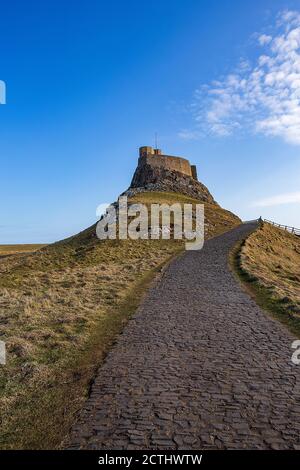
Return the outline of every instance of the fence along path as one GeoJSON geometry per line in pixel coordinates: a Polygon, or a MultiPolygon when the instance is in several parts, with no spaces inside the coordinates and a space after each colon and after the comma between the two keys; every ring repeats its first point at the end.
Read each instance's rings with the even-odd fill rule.
{"type": "Polygon", "coordinates": [[[273,226],[280,228],[298,236],[300,236],[300,229],[298,229],[294,227],[277,223],[266,219],[263,219],[263,221],[267,223],[272,225],[273,226]]]}

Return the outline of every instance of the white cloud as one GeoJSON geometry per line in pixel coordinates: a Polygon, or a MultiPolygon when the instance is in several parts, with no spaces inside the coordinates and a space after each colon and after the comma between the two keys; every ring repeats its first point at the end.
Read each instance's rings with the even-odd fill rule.
{"type": "Polygon", "coordinates": [[[263,34],[259,36],[258,40],[260,45],[262,45],[262,46],[267,44],[272,41],[272,36],[264,34],[263,34]]]}
{"type": "Polygon", "coordinates": [[[300,204],[300,192],[294,192],[292,193],[287,193],[274,196],[263,199],[257,201],[252,204],[252,207],[265,207],[276,206],[286,204],[296,203],[300,204]]]}
{"type": "Polygon", "coordinates": [[[189,141],[196,140],[197,140],[201,137],[201,133],[195,130],[195,131],[187,129],[182,129],[178,134],[181,139],[189,141]]]}
{"type": "Polygon", "coordinates": [[[272,35],[262,34],[258,36],[258,43],[263,49],[255,64],[251,66],[250,62],[244,59],[240,61],[235,72],[228,75],[223,79],[215,80],[209,85],[204,85],[195,91],[195,98],[192,106],[196,128],[182,131],[180,136],[184,138],[189,135],[195,137],[202,135],[211,135],[227,136],[238,130],[262,134],[268,136],[278,137],[291,144],[300,145],[300,13],[293,11],[285,11],[280,14],[272,35]]]}

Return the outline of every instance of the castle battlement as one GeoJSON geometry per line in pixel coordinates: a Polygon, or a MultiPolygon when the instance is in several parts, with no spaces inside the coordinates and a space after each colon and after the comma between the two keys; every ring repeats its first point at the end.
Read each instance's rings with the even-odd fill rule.
{"type": "Polygon", "coordinates": [[[162,153],[161,149],[154,149],[150,146],[143,146],[139,148],[139,154],[141,158],[141,156],[152,155],[161,155],[162,153]]]}

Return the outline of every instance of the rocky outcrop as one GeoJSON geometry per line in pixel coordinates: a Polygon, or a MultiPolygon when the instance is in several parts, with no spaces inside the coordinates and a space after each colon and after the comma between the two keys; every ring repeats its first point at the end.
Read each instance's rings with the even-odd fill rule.
{"type": "Polygon", "coordinates": [[[147,163],[145,164],[139,164],[134,174],[130,187],[124,194],[130,197],[137,193],[147,191],[172,192],[180,193],[203,201],[216,204],[216,202],[205,185],[196,180],[192,177],[179,172],[160,167],[153,166],[147,163]]]}

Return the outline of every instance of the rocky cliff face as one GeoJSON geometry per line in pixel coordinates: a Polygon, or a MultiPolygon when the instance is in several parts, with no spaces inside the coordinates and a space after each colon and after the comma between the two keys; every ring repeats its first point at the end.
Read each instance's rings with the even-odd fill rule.
{"type": "Polygon", "coordinates": [[[176,171],[158,167],[154,167],[147,163],[148,164],[138,165],[129,188],[124,194],[131,196],[139,192],[147,191],[172,192],[181,193],[202,201],[216,204],[216,202],[205,185],[197,181],[192,177],[176,171]]]}

